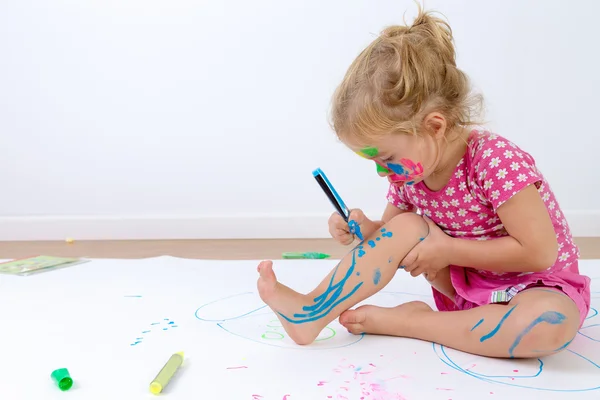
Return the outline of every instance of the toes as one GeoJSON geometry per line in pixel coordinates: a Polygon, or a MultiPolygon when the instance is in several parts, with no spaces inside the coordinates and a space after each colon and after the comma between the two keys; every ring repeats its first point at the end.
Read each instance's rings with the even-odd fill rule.
{"type": "Polygon", "coordinates": [[[366,319],[366,315],[363,311],[357,310],[347,310],[341,314],[339,319],[341,324],[345,326],[347,324],[360,324],[364,323],[366,319]]]}
{"type": "Polygon", "coordinates": [[[364,329],[362,325],[360,324],[347,324],[349,325],[344,325],[348,332],[352,334],[357,335],[364,333],[364,329]]]}
{"type": "Polygon", "coordinates": [[[264,261],[259,264],[258,269],[261,278],[268,280],[274,280],[276,279],[275,274],[272,267],[273,265],[272,261],[264,261]]]}

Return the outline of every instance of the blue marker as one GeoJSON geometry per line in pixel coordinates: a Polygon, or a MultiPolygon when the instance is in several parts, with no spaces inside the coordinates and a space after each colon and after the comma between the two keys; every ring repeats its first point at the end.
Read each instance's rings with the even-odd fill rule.
{"type": "MultiPolygon", "coordinates": [[[[333,186],[328,179],[324,172],[319,168],[318,168],[313,171],[313,175],[316,180],[334,207],[338,212],[344,219],[347,224],[349,220],[350,211],[345,204],[333,186]]],[[[351,233],[356,234],[360,240],[364,240],[358,226],[354,221],[349,221],[355,224],[349,224],[351,233]]]]}

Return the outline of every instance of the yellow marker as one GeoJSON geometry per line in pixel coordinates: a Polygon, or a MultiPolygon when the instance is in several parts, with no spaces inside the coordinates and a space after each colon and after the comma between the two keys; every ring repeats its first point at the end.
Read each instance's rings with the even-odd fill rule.
{"type": "Polygon", "coordinates": [[[156,395],[162,392],[183,362],[184,356],[184,352],[179,352],[172,355],[164,366],[155,378],[150,385],[150,392],[156,395]]]}

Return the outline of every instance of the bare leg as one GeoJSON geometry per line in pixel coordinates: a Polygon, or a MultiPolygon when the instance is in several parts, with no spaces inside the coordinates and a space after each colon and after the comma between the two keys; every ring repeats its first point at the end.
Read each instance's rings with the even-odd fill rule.
{"type": "Polygon", "coordinates": [[[400,262],[428,231],[427,223],[418,215],[413,213],[405,213],[397,216],[367,238],[343,258],[340,262],[310,294],[301,294],[278,282],[273,271],[271,261],[262,261],[258,267],[260,275],[257,285],[262,300],[275,312],[289,336],[298,344],[308,344],[313,342],[324,327],[336,318],[344,311],[382,289],[392,278],[398,269],[400,262]]]}
{"type": "Polygon", "coordinates": [[[491,304],[464,311],[444,312],[433,311],[427,304],[417,301],[404,304],[391,308],[364,306],[341,315],[340,322],[352,333],[368,333],[415,338],[441,344],[459,350],[484,356],[504,358],[534,358],[556,353],[566,348],[576,334],[580,324],[580,317],[578,309],[572,300],[561,292],[545,288],[541,290],[533,288],[517,294],[507,305],[491,304]]]}
{"type": "Polygon", "coordinates": [[[452,284],[450,276],[450,271],[448,266],[438,272],[434,280],[430,280],[426,278],[431,285],[447,297],[454,303],[456,292],[452,284]]]}

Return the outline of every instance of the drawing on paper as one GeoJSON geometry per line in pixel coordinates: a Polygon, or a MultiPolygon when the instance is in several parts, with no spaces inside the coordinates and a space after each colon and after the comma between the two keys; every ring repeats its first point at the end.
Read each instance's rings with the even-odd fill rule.
{"type": "Polygon", "coordinates": [[[167,318],[162,318],[164,319],[152,321],[149,326],[142,330],[140,334],[130,343],[130,346],[136,346],[142,343],[150,335],[155,335],[161,332],[168,331],[172,329],[179,328],[175,321],[173,321],[167,318]]]}

